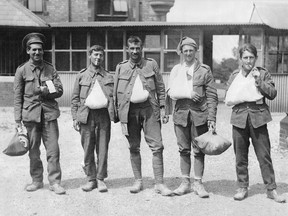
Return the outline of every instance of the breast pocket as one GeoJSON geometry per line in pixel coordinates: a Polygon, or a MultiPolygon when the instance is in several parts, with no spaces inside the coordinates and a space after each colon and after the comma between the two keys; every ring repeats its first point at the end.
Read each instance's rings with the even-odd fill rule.
{"type": "Polygon", "coordinates": [[[25,94],[28,95],[33,95],[34,93],[35,85],[34,81],[35,77],[31,76],[32,77],[26,77],[25,82],[25,94]]]}
{"type": "Polygon", "coordinates": [[[153,71],[149,71],[151,72],[147,72],[143,73],[143,75],[145,78],[147,84],[152,91],[156,89],[155,82],[155,78],[154,80],[155,74],[153,71]]]}
{"type": "Polygon", "coordinates": [[[82,81],[78,84],[80,84],[80,98],[84,99],[87,98],[91,83],[91,82],[86,81],[82,81]]]}
{"type": "Polygon", "coordinates": [[[193,91],[198,93],[200,96],[200,97],[204,97],[205,96],[204,83],[203,81],[193,81],[193,91]]]}
{"type": "Polygon", "coordinates": [[[123,73],[125,74],[121,74],[119,77],[118,84],[117,93],[122,93],[123,95],[129,83],[131,84],[133,83],[130,83],[130,80],[132,73],[123,73]]]}

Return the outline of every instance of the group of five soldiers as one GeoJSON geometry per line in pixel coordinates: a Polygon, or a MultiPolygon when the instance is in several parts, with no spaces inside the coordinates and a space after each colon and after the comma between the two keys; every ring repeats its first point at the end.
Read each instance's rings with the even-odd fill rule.
{"type": "MultiPolygon", "coordinates": [[[[131,36],[127,41],[127,48],[129,55],[129,59],[118,64],[114,76],[104,69],[103,65],[104,57],[104,50],[102,46],[94,45],[89,50],[90,65],[78,73],[74,85],[71,101],[71,110],[74,129],[80,133],[82,146],[84,151],[84,164],[83,168],[88,180],[86,184],[82,186],[82,190],[87,192],[97,188],[100,193],[108,190],[104,180],[107,176],[108,147],[111,135],[111,122],[120,122],[123,135],[127,138],[129,145],[131,165],[135,181],[129,192],[137,193],[143,190],[140,147],[141,137],[141,131],[143,131],[145,140],[152,152],[152,164],[155,181],[155,191],[163,196],[182,195],[191,192],[190,174],[191,166],[191,154],[194,154],[194,178],[193,191],[202,198],[210,197],[202,183],[205,155],[194,145],[194,138],[210,130],[215,130],[218,99],[213,76],[209,66],[202,64],[196,57],[198,45],[192,38],[183,37],[180,41],[176,51],[183,56],[183,63],[175,65],[171,72],[168,85],[166,89],[157,63],[154,59],[142,57],[143,42],[138,36],[131,36]],[[171,100],[175,101],[173,115],[174,128],[180,155],[180,167],[182,178],[182,184],[172,192],[164,183],[163,176],[164,171],[163,160],[163,144],[161,132],[161,124],[169,122],[169,108],[171,100]],[[95,150],[97,158],[95,162],[95,150]]],[[[61,179],[60,157],[58,141],[59,133],[57,119],[61,115],[56,99],[63,95],[63,88],[58,74],[52,65],[43,60],[45,37],[39,33],[29,33],[23,40],[23,46],[31,59],[17,68],[14,85],[15,95],[14,104],[16,127],[20,127],[24,125],[27,129],[30,142],[29,156],[30,160],[30,172],[33,182],[26,187],[26,191],[34,191],[43,187],[43,166],[41,161],[39,148],[42,140],[47,152],[49,188],[57,194],[65,194],[65,189],[60,185],[61,179]]],[[[239,200],[245,199],[246,193],[242,193],[239,200]]],[[[279,198],[275,193],[273,199],[279,198]]]]}

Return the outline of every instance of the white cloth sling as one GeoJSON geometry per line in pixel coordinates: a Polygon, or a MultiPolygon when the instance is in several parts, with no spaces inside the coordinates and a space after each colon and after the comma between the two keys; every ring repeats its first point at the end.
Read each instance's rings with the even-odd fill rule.
{"type": "Polygon", "coordinates": [[[143,88],[143,85],[141,80],[140,79],[139,75],[137,75],[132,91],[132,94],[130,100],[133,103],[139,103],[144,102],[148,99],[149,93],[146,89],[143,88]]]}
{"type": "Polygon", "coordinates": [[[225,103],[228,106],[232,106],[240,103],[247,102],[255,102],[262,99],[263,95],[260,93],[255,84],[255,80],[251,73],[250,72],[246,78],[242,73],[242,71],[240,71],[232,82],[226,94],[225,103]]]}
{"type": "Polygon", "coordinates": [[[92,90],[86,99],[84,105],[90,108],[91,109],[97,109],[106,108],[108,104],[108,100],[103,92],[103,91],[97,79],[96,79],[92,90]]]}
{"type": "Polygon", "coordinates": [[[170,74],[168,88],[168,94],[173,100],[184,99],[191,99],[191,94],[193,91],[193,78],[194,64],[190,67],[185,64],[187,63],[182,63],[184,64],[179,64],[173,67],[173,68],[170,74]],[[189,81],[188,79],[189,76],[189,81]]]}

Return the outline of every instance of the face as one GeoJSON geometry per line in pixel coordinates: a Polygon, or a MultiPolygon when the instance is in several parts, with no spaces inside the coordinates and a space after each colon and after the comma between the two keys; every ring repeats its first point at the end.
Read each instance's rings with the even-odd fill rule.
{"type": "Polygon", "coordinates": [[[128,45],[128,49],[129,55],[131,60],[136,62],[140,60],[142,56],[142,48],[141,43],[129,43],[128,45]]]}
{"type": "Polygon", "coordinates": [[[250,72],[255,65],[257,59],[258,58],[254,56],[254,54],[246,50],[245,50],[242,55],[242,56],[240,60],[242,64],[242,67],[245,72],[250,72]]]}
{"type": "Polygon", "coordinates": [[[184,56],[184,61],[187,63],[192,63],[194,61],[195,57],[197,51],[196,48],[190,45],[184,45],[182,48],[183,58],[184,56]]]}
{"type": "Polygon", "coordinates": [[[93,50],[90,56],[89,57],[89,58],[91,62],[94,66],[99,66],[103,63],[104,59],[104,53],[101,51],[97,51],[93,50]]]}
{"type": "Polygon", "coordinates": [[[42,44],[31,44],[29,49],[28,47],[27,49],[27,53],[30,57],[30,59],[31,59],[33,63],[37,63],[42,62],[43,58],[44,51],[43,50],[42,44]]]}

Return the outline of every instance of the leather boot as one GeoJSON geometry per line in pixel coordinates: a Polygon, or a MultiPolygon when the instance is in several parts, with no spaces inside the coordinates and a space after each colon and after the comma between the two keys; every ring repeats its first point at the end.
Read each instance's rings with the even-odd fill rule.
{"type": "Polygon", "coordinates": [[[91,191],[97,187],[97,183],[96,180],[90,180],[92,181],[88,181],[85,185],[82,186],[82,190],[86,192],[87,192],[91,191]]]}
{"type": "Polygon", "coordinates": [[[108,190],[108,189],[104,181],[105,180],[97,180],[98,191],[102,193],[105,192],[109,191],[108,190]]]}
{"type": "Polygon", "coordinates": [[[130,189],[130,193],[139,193],[142,189],[143,191],[143,186],[142,179],[139,179],[135,180],[135,181],[133,185],[130,189]]]}
{"type": "Polygon", "coordinates": [[[248,197],[248,191],[247,187],[243,187],[245,188],[239,188],[238,191],[234,196],[234,200],[240,201],[248,197]]]}
{"type": "Polygon", "coordinates": [[[191,187],[190,178],[182,178],[182,182],[180,186],[178,188],[173,191],[173,193],[179,196],[183,195],[187,193],[190,193],[191,189],[191,187]]]}
{"type": "Polygon", "coordinates": [[[277,193],[276,189],[272,189],[274,190],[267,190],[267,198],[273,199],[275,202],[281,203],[285,203],[286,201],[286,199],[282,196],[277,194],[277,193]]]}
{"type": "Polygon", "coordinates": [[[163,184],[163,183],[159,183],[155,185],[155,192],[161,194],[163,196],[172,196],[174,194],[171,190],[167,188],[168,187],[163,184]]]}
{"type": "Polygon", "coordinates": [[[194,182],[193,191],[194,189],[195,194],[199,196],[201,198],[209,198],[209,194],[205,189],[201,179],[196,179],[194,182]]]}
{"type": "Polygon", "coordinates": [[[29,192],[33,192],[41,188],[43,188],[44,184],[43,186],[43,182],[32,182],[32,183],[26,186],[25,190],[29,192]]]}

